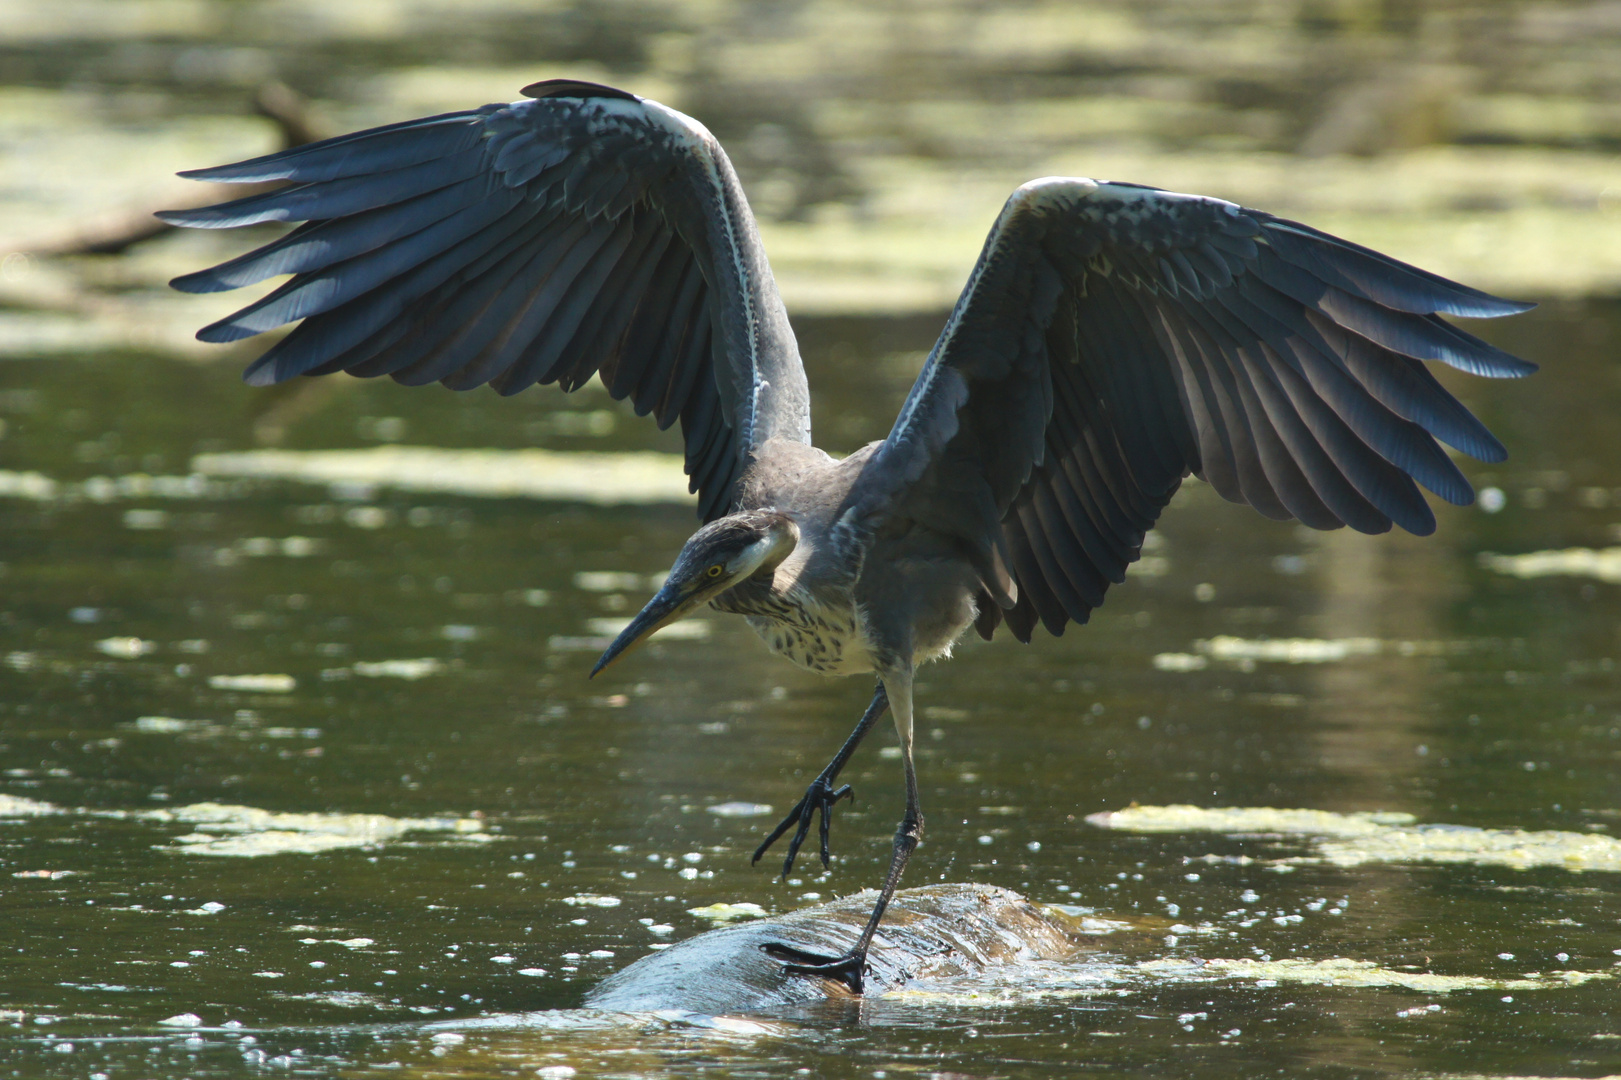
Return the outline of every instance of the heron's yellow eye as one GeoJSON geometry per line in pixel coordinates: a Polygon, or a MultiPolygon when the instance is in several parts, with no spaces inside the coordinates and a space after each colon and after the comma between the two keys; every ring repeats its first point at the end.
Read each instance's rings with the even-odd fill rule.
{"type": "Polygon", "coordinates": [[[720,564],[716,564],[709,567],[706,574],[711,578],[719,577],[724,571],[724,566],[720,564]]]}

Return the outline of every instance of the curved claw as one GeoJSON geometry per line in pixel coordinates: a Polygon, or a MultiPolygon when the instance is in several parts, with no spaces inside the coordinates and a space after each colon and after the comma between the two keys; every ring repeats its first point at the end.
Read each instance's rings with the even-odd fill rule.
{"type": "Polygon", "coordinates": [[[862,996],[866,959],[865,950],[855,951],[836,957],[813,953],[780,943],[768,943],[760,947],[769,955],[783,963],[785,973],[811,975],[832,979],[844,985],[856,996],[862,996]]]}
{"type": "Polygon", "coordinates": [[[840,801],[847,798],[853,802],[853,791],[848,783],[835,790],[824,774],[813,781],[802,798],[778,824],[757,849],[752,858],[751,865],[758,862],[767,850],[792,827],[797,826],[794,836],[790,840],[781,875],[786,880],[808,834],[811,822],[817,814],[821,815],[819,832],[820,848],[819,855],[824,868],[830,865],[829,838],[832,808],[840,801]]]}

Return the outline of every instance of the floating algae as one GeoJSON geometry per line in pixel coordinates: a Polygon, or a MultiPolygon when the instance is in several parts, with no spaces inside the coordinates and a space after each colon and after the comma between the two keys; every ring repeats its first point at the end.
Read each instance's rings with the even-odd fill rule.
{"type": "Polygon", "coordinates": [[[1315,855],[1275,860],[1278,865],[1325,864],[1349,868],[1370,863],[1463,863],[1514,868],[1551,867],[1575,871],[1621,871],[1621,840],[1606,836],[1550,830],[1490,829],[1440,824],[1420,825],[1406,813],[1338,813],[1314,810],[1261,808],[1205,808],[1175,805],[1162,807],[1137,807],[1091,815],[1086,820],[1100,827],[1135,832],[1170,832],[1197,831],[1226,833],[1300,835],[1312,839],[1315,855]]]}
{"type": "Polygon", "coordinates": [[[161,845],[162,849],[193,855],[248,857],[290,853],[312,853],[347,848],[370,847],[417,832],[450,833],[475,842],[491,839],[480,819],[459,817],[401,818],[378,814],[300,813],[275,812],[242,805],[202,803],[173,808],[132,811],[61,807],[47,802],[0,794],[0,819],[66,814],[88,817],[194,825],[197,831],[174,838],[173,846],[161,845]]]}
{"type": "Polygon", "coordinates": [[[1135,806],[1123,810],[1089,815],[1087,821],[1096,826],[1124,831],[1149,833],[1154,832],[1208,831],[1231,833],[1274,833],[1322,836],[1370,836],[1390,827],[1414,824],[1416,820],[1411,814],[1395,812],[1364,812],[1342,813],[1305,809],[1284,809],[1241,807],[1205,808],[1188,805],[1172,805],[1163,807],[1135,806]]]}
{"type": "Polygon", "coordinates": [[[1336,957],[1319,960],[1296,958],[1265,960],[1249,958],[1162,958],[1126,963],[1104,959],[1081,958],[1028,963],[1007,971],[987,972],[977,978],[926,980],[885,992],[884,999],[977,1007],[1002,1007],[1039,1001],[1116,995],[1131,988],[1148,989],[1167,982],[1180,985],[1245,981],[1260,989],[1285,984],[1353,989],[1401,988],[1437,995],[1463,991],[1534,991],[1567,988],[1616,978],[1612,971],[1560,971],[1499,978],[1396,970],[1365,960],[1336,957]]]}
{"type": "Polygon", "coordinates": [[[680,455],[647,452],[601,453],[524,450],[455,450],[390,445],[367,449],[318,451],[268,450],[196,455],[191,462],[195,473],[210,476],[292,481],[348,488],[386,487],[398,490],[496,498],[524,498],[580,502],[603,505],[692,502],[680,455]]]}
{"type": "Polygon", "coordinates": [[[185,854],[219,856],[257,856],[288,853],[312,853],[336,849],[374,846],[412,832],[448,832],[486,840],[482,822],[469,818],[398,818],[380,814],[286,813],[228,804],[200,803],[173,809],[142,811],[132,815],[146,820],[184,822],[199,826],[196,832],[178,837],[172,850],[185,854]]]}
{"type": "Polygon", "coordinates": [[[37,502],[79,502],[109,503],[122,499],[169,499],[192,500],[226,498],[238,494],[237,488],[228,482],[213,480],[200,474],[178,475],[152,475],[136,472],[115,476],[93,476],[81,481],[60,481],[37,471],[16,471],[0,469],[0,498],[13,498],[37,502]]]}
{"type": "Polygon", "coordinates": [[[1557,831],[1498,830],[1444,825],[1393,828],[1353,842],[1330,840],[1319,845],[1319,860],[1334,865],[1348,868],[1372,862],[1399,863],[1466,863],[1524,869],[1535,867],[1552,867],[1575,871],[1621,872],[1621,841],[1608,836],[1557,831]]]}
{"type": "Polygon", "coordinates": [[[1518,555],[1480,554],[1479,561],[1481,566],[1499,573],[1524,579],[1552,576],[1569,576],[1588,577],[1611,583],[1621,583],[1621,546],[1603,549],[1577,548],[1540,551],[1518,555]]]}
{"type": "Polygon", "coordinates": [[[687,910],[689,914],[718,924],[722,924],[742,919],[755,919],[768,917],[769,913],[760,905],[750,902],[730,903],[719,902],[705,906],[687,910]]]}
{"type": "Polygon", "coordinates": [[[276,694],[293,692],[297,686],[296,677],[283,673],[269,673],[267,674],[217,675],[208,677],[208,685],[213,689],[257,693],[276,694]]]}
{"type": "Polygon", "coordinates": [[[1467,990],[1534,990],[1575,986],[1588,982],[1615,978],[1611,972],[1564,971],[1507,978],[1450,975],[1392,970],[1370,961],[1336,957],[1324,960],[1297,959],[1259,960],[1246,958],[1194,960],[1166,959],[1144,961],[1132,966],[1128,971],[1185,982],[1240,978],[1276,983],[1362,988],[1397,987],[1439,994],[1467,990]]]}
{"type": "MultiPolygon", "coordinates": [[[[650,637],[666,640],[706,640],[710,637],[712,629],[709,621],[702,619],[688,619],[659,628],[650,637]]],[[[630,620],[613,618],[593,618],[586,621],[587,628],[593,635],[614,638],[629,625],[630,620]]]]}
{"type": "Polygon", "coordinates": [[[0,819],[45,816],[62,813],[61,808],[46,802],[0,793],[0,819]]]}
{"type": "Polygon", "coordinates": [[[1263,638],[1249,639],[1228,635],[1195,641],[1194,652],[1166,652],[1153,655],[1152,664],[1157,671],[1188,672],[1204,670],[1214,661],[1236,664],[1248,671],[1257,662],[1300,664],[1322,664],[1384,654],[1406,657],[1444,655],[1465,648],[1460,642],[1388,640],[1366,637],[1328,639],[1306,638],[1263,638]]]}
{"type": "Polygon", "coordinates": [[[418,658],[416,659],[394,659],[375,662],[356,662],[352,667],[354,674],[370,678],[395,678],[413,681],[434,675],[441,674],[447,670],[447,664],[436,658],[418,658]]]}
{"type": "Polygon", "coordinates": [[[1379,639],[1362,637],[1341,639],[1247,639],[1223,635],[1194,643],[1198,652],[1223,661],[1259,660],[1297,664],[1335,662],[1358,656],[1377,655],[1384,646],[1379,639]]]}
{"type": "MultiPolygon", "coordinates": [[[[283,448],[201,455],[191,458],[191,474],[184,477],[149,477],[143,474],[91,478],[78,483],[61,482],[38,472],[0,471],[0,496],[45,503],[83,499],[101,504],[122,498],[225,498],[239,493],[242,480],[285,480],[346,488],[393,488],[398,491],[427,491],[480,498],[523,498],[607,505],[692,502],[679,454],[649,452],[560,452],[537,449],[438,449],[425,446],[378,446],[340,451],[287,451],[283,448]]],[[[313,555],[314,546],[279,551],[284,555],[313,555]]],[[[245,555],[272,555],[262,549],[245,555]]]]}

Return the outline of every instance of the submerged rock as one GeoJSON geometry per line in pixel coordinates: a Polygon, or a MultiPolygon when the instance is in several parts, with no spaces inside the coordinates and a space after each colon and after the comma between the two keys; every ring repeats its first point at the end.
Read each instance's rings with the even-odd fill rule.
{"type": "MultiPolygon", "coordinates": [[[[877,896],[870,890],[829,903],[776,917],[714,930],[645,957],[606,979],[585,998],[588,1008],[629,1012],[756,1013],[852,995],[836,980],[785,973],[782,963],[763,951],[766,944],[781,943],[812,952],[839,956],[854,944],[877,896]]],[[[876,996],[916,980],[978,974],[1030,961],[1070,959],[1083,947],[1078,921],[1054,909],[1039,906],[1008,890],[979,884],[947,884],[900,891],[893,899],[869,954],[865,996],[876,996]]]]}

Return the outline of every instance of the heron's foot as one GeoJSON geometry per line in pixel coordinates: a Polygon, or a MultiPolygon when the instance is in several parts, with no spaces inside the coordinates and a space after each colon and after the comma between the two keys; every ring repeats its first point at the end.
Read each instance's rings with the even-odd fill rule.
{"type": "Polygon", "coordinates": [[[782,962],[786,973],[824,977],[839,982],[857,996],[863,995],[863,983],[866,966],[866,949],[856,950],[837,957],[814,953],[781,943],[771,943],[761,946],[767,954],[782,962]]]}
{"type": "Polygon", "coordinates": [[[781,874],[784,879],[788,877],[815,816],[820,813],[819,854],[824,869],[830,865],[829,839],[832,809],[840,800],[848,798],[853,802],[852,788],[847,784],[835,789],[825,774],[816,778],[809,787],[804,796],[775,828],[754,853],[751,864],[757,863],[767,850],[792,827],[797,827],[788,847],[781,874]]]}

